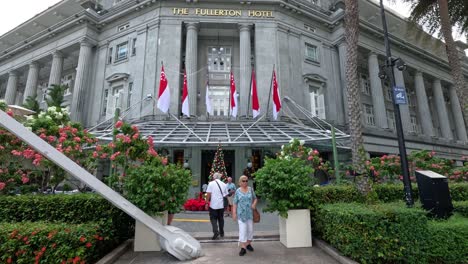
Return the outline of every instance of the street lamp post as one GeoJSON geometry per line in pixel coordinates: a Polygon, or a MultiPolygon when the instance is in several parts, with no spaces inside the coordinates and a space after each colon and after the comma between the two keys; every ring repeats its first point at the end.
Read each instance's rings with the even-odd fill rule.
{"type": "MultiPolygon", "coordinates": [[[[405,200],[408,207],[412,207],[414,203],[412,196],[412,191],[409,173],[404,136],[403,128],[401,119],[400,108],[396,101],[395,96],[392,96],[392,101],[395,111],[394,110],[395,115],[396,129],[400,156],[401,162],[401,166],[403,177],[404,188],[405,196],[405,200]]],[[[383,3],[383,0],[380,0],[380,9],[381,15],[384,34],[384,38],[386,53],[386,60],[384,65],[386,74],[390,81],[391,89],[395,89],[394,67],[396,64],[399,70],[403,70],[405,66],[401,59],[396,59],[392,58],[385,15],[385,11],[383,3]]]]}

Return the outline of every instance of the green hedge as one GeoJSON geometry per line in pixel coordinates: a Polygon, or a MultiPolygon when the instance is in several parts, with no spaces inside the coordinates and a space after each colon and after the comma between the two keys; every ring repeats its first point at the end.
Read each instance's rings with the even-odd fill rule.
{"type": "Polygon", "coordinates": [[[442,221],[432,220],[428,222],[428,233],[430,237],[427,241],[427,254],[432,263],[468,263],[468,219],[458,214],[456,214],[447,221],[442,221]]]}
{"type": "Polygon", "coordinates": [[[319,211],[316,220],[316,228],[321,237],[345,255],[350,257],[362,263],[397,263],[401,262],[414,263],[426,263],[426,257],[424,253],[425,242],[428,238],[426,212],[421,209],[409,209],[405,207],[403,203],[393,204],[384,204],[371,206],[362,204],[352,203],[354,204],[337,203],[324,205],[319,211]]]}
{"type": "Polygon", "coordinates": [[[463,216],[466,217],[468,217],[468,201],[455,201],[454,203],[453,201],[454,211],[454,212],[458,213],[463,216]]]}
{"type": "Polygon", "coordinates": [[[61,195],[32,195],[10,196],[0,196],[0,222],[11,222],[9,223],[28,221],[32,221],[60,222],[74,224],[79,224],[89,222],[96,222],[102,225],[106,225],[113,238],[118,242],[133,236],[134,220],[125,213],[108,202],[108,201],[96,194],[87,194],[61,195]]]}
{"type": "Polygon", "coordinates": [[[19,223],[0,223],[0,263],[62,263],[62,261],[73,263],[93,263],[104,255],[117,245],[113,238],[108,235],[113,232],[108,227],[99,225],[98,223],[74,224],[36,222],[23,222],[19,223]]]}

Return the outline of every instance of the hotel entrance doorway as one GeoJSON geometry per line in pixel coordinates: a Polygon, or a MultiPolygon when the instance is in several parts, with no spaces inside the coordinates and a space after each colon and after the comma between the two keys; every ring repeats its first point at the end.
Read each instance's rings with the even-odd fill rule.
{"type": "MultiPolygon", "coordinates": [[[[208,184],[209,180],[209,177],[213,161],[216,151],[216,149],[212,150],[202,150],[202,154],[201,177],[201,182],[200,189],[201,191],[201,186],[203,186],[203,184],[208,184]]],[[[223,149],[225,167],[226,167],[227,176],[233,178],[233,182],[235,182],[235,175],[233,175],[234,171],[235,155],[235,151],[233,150],[225,150],[223,149]]]]}

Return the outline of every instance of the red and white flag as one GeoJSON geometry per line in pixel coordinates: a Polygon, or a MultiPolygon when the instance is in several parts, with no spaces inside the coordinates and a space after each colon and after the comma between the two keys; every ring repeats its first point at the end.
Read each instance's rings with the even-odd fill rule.
{"type": "Polygon", "coordinates": [[[188,92],[187,81],[187,77],[185,69],[184,71],[184,79],[183,83],[182,100],[182,113],[187,116],[190,117],[189,104],[188,92]]]}
{"type": "Polygon", "coordinates": [[[235,83],[234,78],[232,71],[231,70],[230,77],[230,115],[233,117],[237,117],[237,112],[238,108],[237,103],[237,95],[235,83]]]}
{"type": "Polygon", "coordinates": [[[273,69],[273,85],[272,83],[273,89],[273,117],[276,121],[277,119],[279,111],[280,113],[281,107],[281,102],[279,94],[279,90],[275,72],[273,69]]]}
{"type": "Polygon", "coordinates": [[[161,110],[162,112],[167,113],[169,109],[170,103],[170,90],[168,84],[168,83],[164,70],[164,66],[162,66],[161,71],[160,79],[159,92],[158,97],[157,108],[161,110]]]}
{"type": "Polygon", "coordinates": [[[252,110],[253,118],[255,119],[260,113],[260,106],[257,92],[257,88],[254,69],[252,69],[252,73],[251,80],[252,80],[251,85],[252,105],[252,110]]]}
{"type": "Polygon", "coordinates": [[[206,94],[205,98],[206,102],[206,112],[210,114],[212,114],[212,107],[211,100],[209,92],[209,84],[207,81],[206,88],[206,94]]]}

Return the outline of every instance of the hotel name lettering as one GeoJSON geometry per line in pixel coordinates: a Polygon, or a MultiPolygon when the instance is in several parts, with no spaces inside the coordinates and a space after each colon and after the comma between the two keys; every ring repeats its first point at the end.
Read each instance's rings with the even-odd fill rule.
{"type": "Polygon", "coordinates": [[[243,13],[246,12],[247,16],[252,17],[273,18],[273,11],[250,10],[245,11],[241,10],[227,9],[209,9],[197,8],[193,9],[185,8],[173,8],[173,15],[181,15],[179,16],[194,14],[198,16],[221,16],[238,17],[242,17],[243,13]]]}

